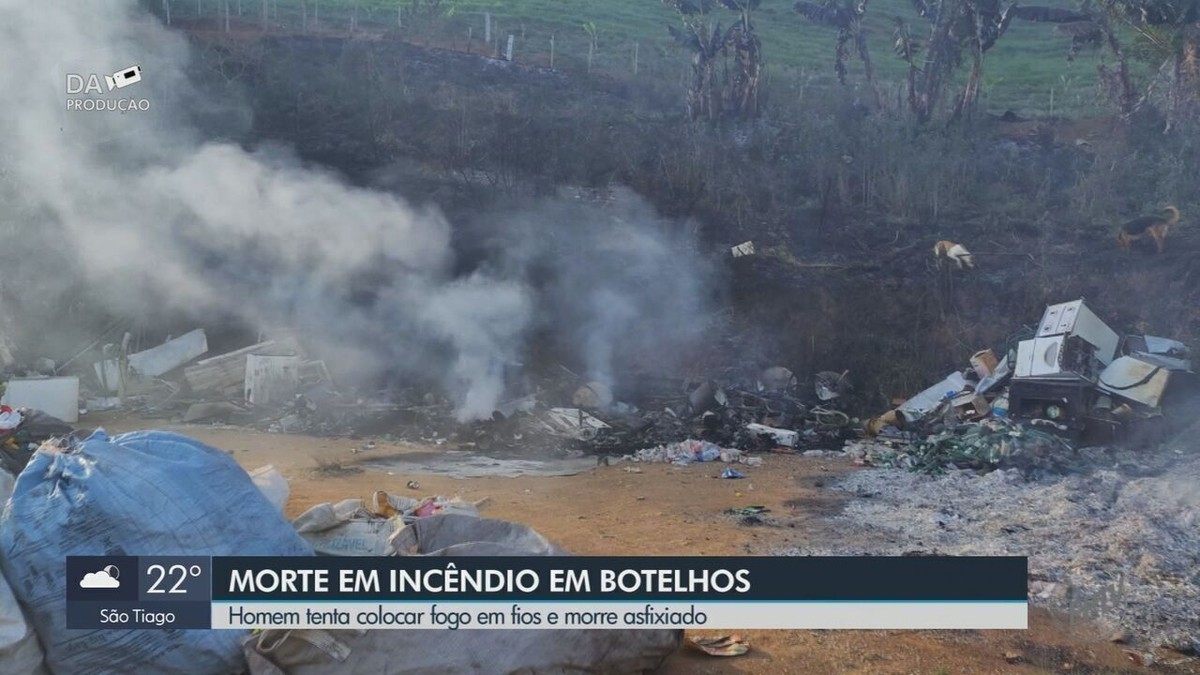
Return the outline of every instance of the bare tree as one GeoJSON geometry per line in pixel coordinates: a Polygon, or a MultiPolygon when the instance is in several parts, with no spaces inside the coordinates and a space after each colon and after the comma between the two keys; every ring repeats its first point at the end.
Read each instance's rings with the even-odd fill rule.
{"type": "MultiPolygon", "coordinates": [[[[1185,119],[1200,120],[1200,3],[1195,0],[1100,0],[1100,4],[1111,18],[1132,28],[1141,58],[1159,66],[1159,72],[1166,74],[1166,130],[1170,131],[1185,119]]],[[[1129,81],[1125,54],[1116,38],[1116,31],[1109,28],[1106,34],[1110,47],[1119,61],[1117,74],[1108,73],[1108,80],[1118,92],[1123,112],[1128,107],[1136,108],[1150,96],[1149,90],[1131,105],[1133,86],[1129,81]]]]}

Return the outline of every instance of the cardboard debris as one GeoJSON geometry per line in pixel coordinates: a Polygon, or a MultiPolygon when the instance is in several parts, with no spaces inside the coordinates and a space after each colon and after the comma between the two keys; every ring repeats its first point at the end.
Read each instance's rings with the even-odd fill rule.
{"type": "Polygon", "coordinates": [[[1008,379],[1012,374],[1007,355],[997,365],[990,375],[981,379],[975,388],[975,392],[979,394],[986,394],[1008,379]]]}
{"type": "Polygon", "coordinates": [[[265,406],[278,405],[293,399],[300,384],[301,356],[276,356],[256,354],[248,354],[246,358],[244,385],[244,399],[252,404],[265,406]]]}
{"type": "Polygon", "coordinates": [[[247,355],[299,355],[299,348],[292,341],[268,341],[202,360],[184,369],[184,376],[193,392],[203,392],[234,397],[243,397],[246,372],[247,355]]]}
{"type": "Polygon", "coordinates": [[[737,258],[755,255],[756,251],[755,246],[753,241],[747,241],[732,248],[732,254],[734,258],[737,258]]]}
{"type": "Polygon", "coordinates": [[[603,429],[610,429],[610,425],[579,409],[571,408],[552,408],[546,412],[542,419],[550,430],[582,440],[588,440],[595,437],[603,429]]]}
{"type": "Polygon", "coordinates": [[[1115,396],[1152,408],[1157,408],[1170,378],[1171,371],[1160,365],[1155,365],[1131,356],[1122,356],[1113,361],[1100,375],[1098,388],[1115,396]]]}
{"type": "MultiPolygon", "coordinates": [[[[171,339],[155,347],[129,355],[126,359],[129,374],[146,378],[158,378],[206,353],[208,349],[206,332],[202,329],[196,329],[177,338],[171,339]]],[[[122,378],[118,359],[108,359],[94,364],[97,377],[110,393],[119,391],[122,378]]]]}
{"type": "Polygon", "coordinates": [[[1181,342],[1164,338],[1149,336],[1127,336],[1123,343],[1123,351],[1126,355],[1133,356],[1143,361],[1175,371],[1191,372],[1190,350],[1181,342]]]}
{"type": "Polygon", "coordinates": [[[965,378],[961,372],[953,372],[942,381],[926,389],[899,406],[898,410],[904,414],[906,420],[916,421],[923,418],[938,408],[941,402],[949,395],[956,395],[966,387],[967,383],[965,378]]]}

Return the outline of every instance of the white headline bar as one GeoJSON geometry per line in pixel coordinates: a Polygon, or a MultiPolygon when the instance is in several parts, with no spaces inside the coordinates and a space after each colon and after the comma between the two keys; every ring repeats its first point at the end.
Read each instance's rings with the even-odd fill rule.
{"type": "Polygon", "coordinates": [[[1028,629],[1028,605],[1024,602],[662,602],[452,602],[448,603],[408,602],[212,602],[212,627],[235,629],[302,629],[325,628],[372,629],[468,629],[689,628],[736,629],[1028,629]]]}

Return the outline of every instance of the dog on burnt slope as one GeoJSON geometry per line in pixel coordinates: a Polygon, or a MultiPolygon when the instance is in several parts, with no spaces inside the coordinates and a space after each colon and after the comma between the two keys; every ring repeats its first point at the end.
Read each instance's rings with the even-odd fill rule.
{"type": "Polygon", "coordinates": [[[974,259],[972,254],[963,246],[954,242],[946,240],[941,240],[936,243],[934,249],[934,254],[937,262],[937,266],[940,268],[945,260],[951,260],[955,262],[960,270],[965,267],[970,268],[974,268],[974,259]]]}
{"type": "Polygon", "coordinates": [[[1180,217],[1180,212],[1175,206],[1167,206],[1162,210],[1162,215],[1140,217],[1123,224],[1117,234],[1118,245],[1125,250],[1129,250],[1133,242],[1147,235],[1154,240],[1159,254],[1163,253],[1165,239],[1171,226],[1177,223],[1180,217]]]}

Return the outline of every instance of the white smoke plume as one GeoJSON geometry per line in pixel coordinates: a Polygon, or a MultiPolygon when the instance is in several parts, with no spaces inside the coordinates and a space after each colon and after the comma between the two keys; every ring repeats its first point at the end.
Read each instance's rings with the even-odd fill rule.
{"type": "MultiPolygon", "coordinates": [[[[374,370],[395,369],[439,377],[458,398],[461,420],[489,416],[504,392],[505,367],[520,361],[530,327],[558,320],[546,313],[570,306],[571,325],[581,328],[588,367],[598,377],[610,379],[614,345],[648,312],[655,316],[655,294],[637,294],[648,264],[666,251],[655,237],[622,235],[625,244],[641,242],[632,254],[634,276],[621,281],[623,272],[558,266],[555,289],[583,293],[581,302],[540,302],[519,261],[501,274],[478,271],[464,278],[452,275],[451,226],[437,210],[416,208],[389,194],[352,187],[330,174],[301,166],[284,152],[249,152],[235,145],[204,141],[184,120],[183,109],[219,103],[202,101],[184,75],[189,53],[187,42],[129,0],[0,0],[0,88],[9,104],[0,119],[0,220],[9,236],[54,239],[74,265],[55,274],[101,288],[112,312],[139,315],[182,310],[193,316],[231,315],[263,330],[300,334],[341,370],[364,375],[374,370]],[[141,65],[143,81],[109,91],[68,92],[68,73],[77,74],[76,84],[135,65],[141,65]],[[150,109],[127,111],[68,109],[71,99],[132,102],[150,109]],[[351,302],[349,296],[369,278],[370,300],[351,302]]],[[[684,299],[672,298],[672,304],[696,305],[700,287],[687,281],[684,299]]]]}

